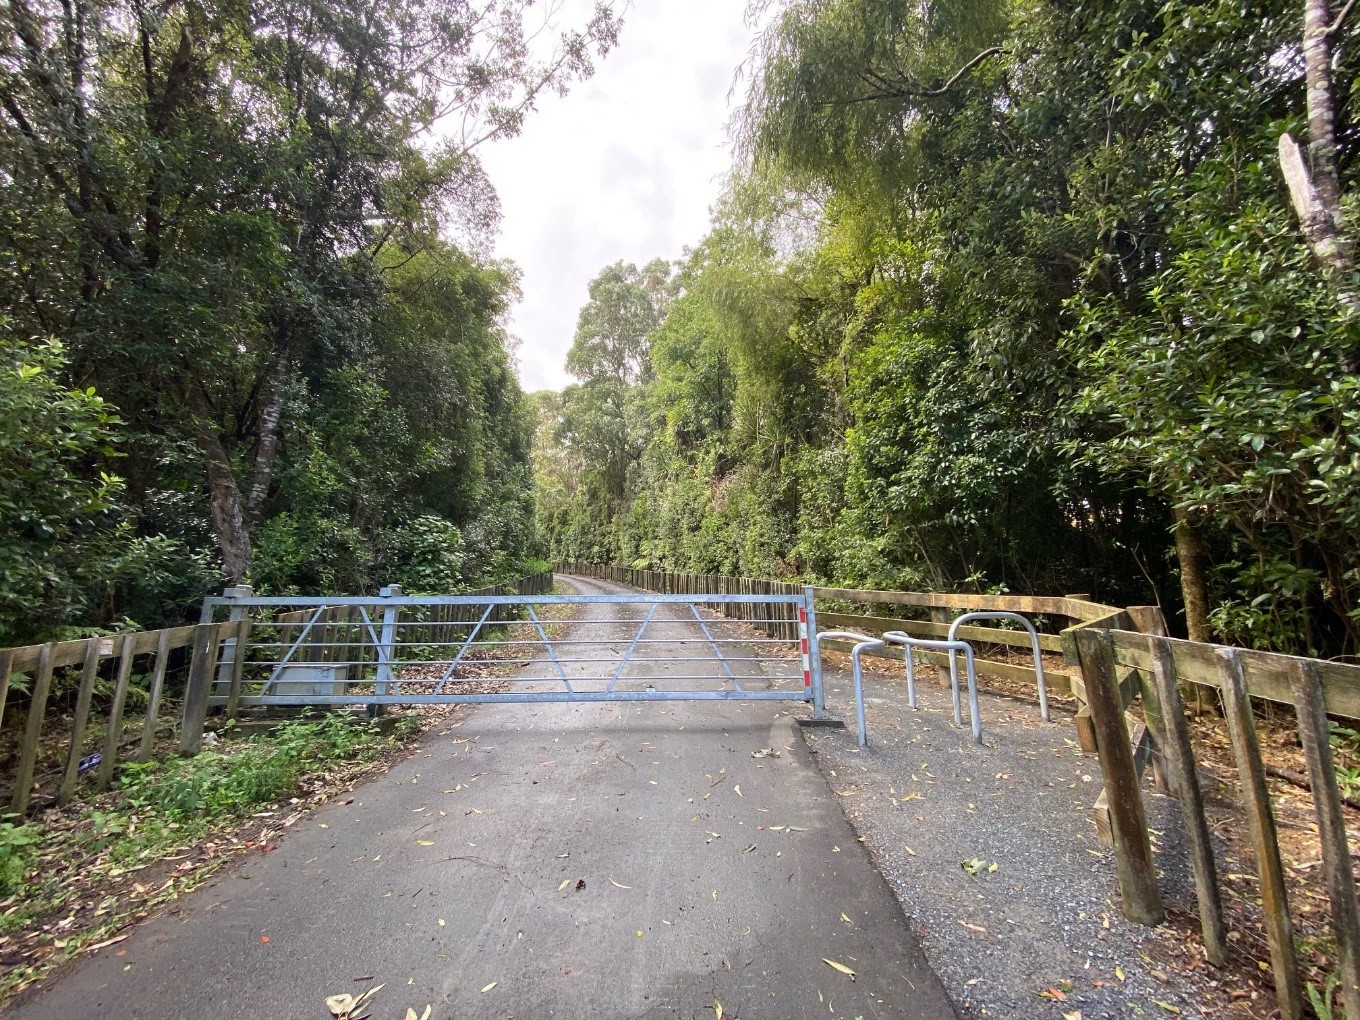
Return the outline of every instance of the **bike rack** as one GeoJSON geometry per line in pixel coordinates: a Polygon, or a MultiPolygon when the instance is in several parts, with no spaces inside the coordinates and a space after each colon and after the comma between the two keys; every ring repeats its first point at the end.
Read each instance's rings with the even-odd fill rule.
{"type": "MultiPolygon", "coordinates": [[[[1042,718],[1046,722],[1051,722],[1042,657],[1037,630],[1029,620],[1018,613],[1003,611],[977,611],[963,614],[953,621],[948,632],[949,641],[953,642],[961,625],[970,621],[984,619],[1000,620],[1005,619],[1020,623],[1030,634],[1037,683],[1038,695],[1042,718]]],[[[958,699],[957,657],[951,652],[950,657],[951,685],[954,692],[954,701],[957,721],[959,699],[958,699]]],[[[970,691],[973,682],[970,676],[970,691]]]]}
{"type": "Polygon", "coordinates": [[[858,742],[860,747],[866,747],[868,742],[863,692],[861,657],[862,653],[871,648],[880,648],[885,646],[885,641],[846,631],[824,631],[816,635],[815,657],[820,661],[820,642],[824,639],[842,640],[856,642],[851,653],[858,726],[858,742]]]}
{"type": "Polygon", "coordinates": [[[956,640],[941,640],[918,638],[901,631],[889,631],[884,634],[885,641],[904,646],[904,656],[907,674],[909,706],[916,709],[915,680],[913,649],[919,648],[943,651],[949,654],[951,666],[952,694],[955,725],[962,725],[962,715],[956,669],[958,652],[965,655],[969,696],[970,721],[974,743],[981,745],[982,739],[979,704],[977,691],[975,657],[972,647],[967,642],[956,640]]]}

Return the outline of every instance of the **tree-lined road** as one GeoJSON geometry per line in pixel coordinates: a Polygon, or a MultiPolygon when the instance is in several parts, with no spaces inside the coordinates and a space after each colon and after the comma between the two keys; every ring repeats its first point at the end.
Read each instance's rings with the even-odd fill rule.
{"type": "MultiPolygon", "coordinates": [[[[728,1018],[952,1017],[954,1010],[802,742],[789,706],[774,702],[482,706],[461,725],[433,728],[413,757],[298,824],[270,855],[252,857],[36,995],[27,996],[10,1014],[23,1020],[93,1016],[137,1018],[326,1018],[325,997],[385,983],[370,1003],[375,1020],[433,1007],[431,1018],[658,1017],[728,1018]]],[[[583,658],[623,645],[563,646],[583,658]]],[[[589,613],[638,615],[636,607],[590,606],[589,613]]],[[[581,578],[588,594],[621,590],[581,578]]],[[[676,622],[665,633],[682,635],[697,626],[676,622]]],[[[693,643],[673,649],[674,656],[697,654],[693,643]]]]}

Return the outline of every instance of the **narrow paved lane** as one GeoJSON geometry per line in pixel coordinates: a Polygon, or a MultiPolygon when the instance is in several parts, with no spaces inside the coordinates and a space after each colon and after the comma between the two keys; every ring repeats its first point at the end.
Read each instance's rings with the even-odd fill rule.
{"type": "MultiPolygon", "coordinates": [[[[372,1001],[373,1020],[399,1019],[432,1004],[431,1020],[475,1018],[701,1018],[757,1018],[953,1017],[954,1009],[807,752],[787,703],[698,703],[486,706],[447,732],[432,731],[409,760],[298,824],[274,853],[248,860],[140,929],[114,950],[104,950],[8,1013],[23,1020],[83,1017],[326,1020],[325,996],[385,984],[372,1001]],[[855,970],[854,979],[824,960],[855,970]]],[[[587,593],[622,590],[579,578],[587,593]]],[[[676,658],[694,657],[696,643],[676,645],[676,658]]],[[[665,634],[685,636],[678,621],[665,634]]]]}

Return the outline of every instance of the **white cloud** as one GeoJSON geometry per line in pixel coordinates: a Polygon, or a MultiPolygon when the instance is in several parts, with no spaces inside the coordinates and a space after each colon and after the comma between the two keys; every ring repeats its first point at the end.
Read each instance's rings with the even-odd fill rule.
{"type": "MultiPolygon", "coordinates": [[[[745,57],[752,37],[744,22],[745,0],[638,0],[627,14],[618,46],[598,66],[594,77],[565,96],[545,98],[518,137],[489,145],[478,153],[500,195],[504,220],[496,254],[513,260],[522,268],[523,299],[512,312],[510,330],[523,341],[519,352],[521,380],[526,389],[561,388],[568,380],[563,365],[589,281],[603,266],[622,259],[641,264],[655,257],[676,258],[706,233],[709,207],[716,200],[731,159],[726,127],[731,112],[728,97],[736,69],[745,57]]],[[[570,0],[562,17],[581,19],[592,0],[570,0]]]]}

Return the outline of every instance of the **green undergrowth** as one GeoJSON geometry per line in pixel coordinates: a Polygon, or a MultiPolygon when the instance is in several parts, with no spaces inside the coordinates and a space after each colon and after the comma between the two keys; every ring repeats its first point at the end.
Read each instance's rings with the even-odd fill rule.
{"type": "Polygon", "coordinates": [[[304,810],[397,752],[422,726],[422,717],[414,712],[394,717],[384,726],[337,713],[288,721],[265,733],[237,738],[228,728],[220,745],[196,756],[124,765],[114,790],[88,803],[48,812],[21,826],[12,818],[0,823],[0,1002],[156,905],[199,884],[237,851],[266,844],[268,831],[281,832],[288,816],[304,810]]]}

